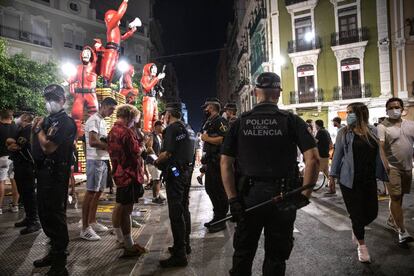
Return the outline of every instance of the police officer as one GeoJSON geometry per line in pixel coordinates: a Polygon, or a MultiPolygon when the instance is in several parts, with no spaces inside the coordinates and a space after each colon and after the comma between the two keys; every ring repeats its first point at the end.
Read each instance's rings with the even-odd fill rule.
{"type": "Polygon", "coordinates": [[[166,184],[167,200],[172,233],[174,241],[174,245],[168,249],[172,255],[167,259],[159,261],[162,267],[168,267],[187,266],[187,261],[186,254],[191,253],[190,241],[189,239],[191,227],[190,223],[188,178],[190,174],[190,167],[194,154],[194,150],[188,132],[184,123],[180,120],[181,116],[181,103],[168,103],[166,107],[165,121],[168,125],[163,133],[163,145],[159,156],[155,163],[157,167],[162,168],[166,184]]]}
{"type": "Polygon", "coordinates": [[[281,90],[279,76],[274,73],[266,72],[258,76],[254,92],[258,103],[252,110],[244,113],[234,123],[225,139],[222,151],[221,164],[224,185],[229,200],[230,210],[237,225],[234,237],[234,246],[233,265],[229,275],[251,275],[252,263],[263,228],[265,236],[265,257],[262,274],[266,276],[284,275],[286,266],[284,262],[288,259],[293,246],[293,227],[296,216],[296,209],[307,204],[311,191],[307,190],[283,207],[276,205],[266,205],[245,214],[245,209],[267,200],[282,192],[286,192],[299,186],[296,159],[298,146],[303,153],[306,163],[306,168],[303,184],[315,183],[318,174],[319,158],[314,139],[307,130],[306,124],[301,118],[286,111],[278,109],[277,104],[281,90]],[[237,159],[238,178],[235,180],[234,164],[237,159]]]}
{"type": "Polygon", "coordinates": [[[35,118],[32,130],[32,152],[35,163],[37,183],[37,194],[38,210],[41,224],[45,234],[50,238],[51,250],[44,258],[34,261],[34,267],[52,266],[47,275],[68,275],[66,268],[67,248],[69,240],[66,219],[66,207],[70,169],[70,164],[73,152],[73,145],[76,135],[76,126],[74,120],[67,115],[63,108],[65,101],[64,89],[60,85],[52,84],[45,88],[43,94],[46,101],[46,108],[49,114],[46,118],[35,118]]]}
{"type": "Polygon", "coordinates": [[[225,222],[213,225],[210,224],[225,217],[228,211],[228,204],[221,177],[220,166],[220,149],[225,135],[228,129],[228,124],[226,119],[219,115],[221,104],[217,98],[208,98],[203,106],[207,120],[203,127],[203,133],[200,140],[204,141],[203,149],[204,155],[202,159],[203,165],[206,165],[205,182],[205,188],[213,206],[214,217],[211,221],[204,224],[208,229],[210,233],[218,232],[226,228],[225,222]]]}
{"type": "Polygon", "coordinates": [[[35,232],[41,228],[38,216],[36,202],[36,194],[35,189],[36,187],[34,173],[34,163],[31,152],[31,145],[30,141],[33,117],[33,115],[28,112],[23,112],[16,121],[18,127],[18,131],[15,137],[7,139],[8,145],[8,150],[13,153],[9,156],[13,161],[14,166],[15,178],[18,190],[23,202],[26,216],[23,220],[15,223],[15,227],[25,227],[19,232],[23,235],[35,232]]]}
{"type": "Polygon", "coordinates": [[[237,117],[237,106],[236,104],[232,102],[229,102],[225,104],[224,109],[225,118],[227,119],[229,126],[233,126],[231,125],[236,121],[237,117]]]}

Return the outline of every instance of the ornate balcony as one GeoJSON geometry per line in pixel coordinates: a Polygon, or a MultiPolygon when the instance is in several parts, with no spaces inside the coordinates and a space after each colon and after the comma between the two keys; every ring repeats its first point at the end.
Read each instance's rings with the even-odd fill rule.
{"type": "Polygon", "coordinates": [[[306,2],[308,0],[285,0],[285,5],[288,6],[302,2],[306,2]]]}
{"type": "Polygon", "coordinates": [[[239,63],[244,54],[248,53],[248,49],[247,46],[243,46],[240,51],[237,58],[237,64],[239,63]]]}
{"type": "Polygon", "coordinates": [[[324,91],[321,89],[316,89],[318,90],[312,92],[310,91],[291,91],[290,94],[289,100],[289,104],[295,104],[310,103],[323,102],[324,100],[324,91]]]}
{"type": "Polygon", "coordinates": [[[361,85],[356,85],[345,87],[338,86],[334,88],[334,92],[333,97],[334,100],[342,100],[353,99],[364,98],[368,98],[372,96],[370,84],[365,84],[361,85]]]}
{"type": "Polygon", "coordinates": [[[368,29],[364,27],[363,28],[346,31],[332,33],[331,36],[331,46],[335,46],[353,43],[359,42],[366,41],[369,39],[368,29]]]}
{"type": "Polygon", "coordinates": [[[0,25],[0,36],[25,42],[26,42],[51,48],[52,46],[52,39],[51,37],[43,36],[29,32],[24,31],[20,31],[19,29],[9,27],[2,25],[0,25]]]}
{"type": "Polygon", "coordinates": [[[321,42],[320,37],[316,37],[309,41],[309,42],[305,40],[294,40],[288,41],[288,53],[293,53],[311,50],[320,49],[321,47],[321,42]]]}

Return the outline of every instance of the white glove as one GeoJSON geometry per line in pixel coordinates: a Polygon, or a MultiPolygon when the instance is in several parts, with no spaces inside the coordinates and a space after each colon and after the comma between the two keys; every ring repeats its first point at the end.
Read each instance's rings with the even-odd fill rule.
{"type": "Polygon", "coordinates": [[[142,24],[141,20],[137,17],[133,20],[135,21],[130,22],[128,26],[129,26],[130,30],[131,29],[135,27],[141,27],[142,25],[142,24]]]}
{"type": "Polygon", "coordinates": [[[165,78],[165,73],[161,73],[159,74],[158,74],[157,78],[160,80],[164,78],[165,78]]]}
{"type": "Polygon", "coordinates": [[[63,86],[68,86],[69,84],[66,80],[60,84],[63,86]]]}

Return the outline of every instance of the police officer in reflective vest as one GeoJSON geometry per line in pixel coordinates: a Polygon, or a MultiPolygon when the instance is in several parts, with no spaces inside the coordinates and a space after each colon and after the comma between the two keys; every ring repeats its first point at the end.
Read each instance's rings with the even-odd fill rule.
{"type": "Polygon", "coordinates": [[[277,104],[281,90],[279,76],[274,73],[266,72],[258,76],[254,92],[258,104],[250,111],[243,113],[230,129],[224,141],[221,159],[221,168],[224,186],[229,200],[231,214],[237,225],[234,237],[234,246],[233,265],[229,275],[251,275],[252,264],[261,234],[264,227],[264,240],[265,256],[262,274],[266,276],[284,275],[286,266],[285,261],[289,258],[293,245],[293,232],[296,215],[296,209],[307,204],[311,191],[307,190],[282,206],[269,204],[249,212],[243,210],[265,201],[279,194],[299,187],[298,174],[296,159],[298,146],[303,153],[306,163],[306,168],[303,184],[315,183],[317,177],[319,165],[319,158],[314,139],[308,132],[306,123],[299,117],[289,112],[278,109],[277,104]],[[235,179],[234,165],[236,161],[237,167],[237,179],[235,179]]]}
{"type": "Polygon", "coordinates": [[[166,108],[165,119],[168,125],[163,133],[163,140],[161,152],[158,158],[153,164],[162,169],[166,183],[167,200],[172,233],[174,241],[174,246],[167,248],[172,255],[168,258],[159,262],[162,267],[176,267],[188,265],[186,255],[191,253],[190,240],[191,225],[189,207],[189,188],[190,166],[193,161],[194,151],[194,146],[184,123],[180,120],[181,116],[181,103],[178,102],[174,103],[167,103],[166,108]]]}
{"type": "Polygon", "coordinates": [[[225,217],[228,211],[228,204],[221,177],[220,168],[220,151],[222,143],[228,129],[228,123],[226,119],[219,115],[221,104],[217,98],[208,98],[203,106],[207,120],[203,127],[203,133],[200,140],[204,141],[203,150],[204,154],[201,162],[206,165],[205,182],[205,188],[213,206],[214,217],[211,221],[204,224],[208,229],[210,233],[218,232],[226,228],[225,222],[214,225],[209,225],[212,223],[225,217]]]}
{"type": "Polygon", "coordinates": [[[44,233],[49,237],[51,246],[50,252],[44,258],[34,261],[34,266],[39,267],[52,266],[47,275],[68,275],[66,268],[67,248],[69,240],[66,219],[66,205],[68,194],[68,187],[70,172],[70,164],[73,152],[73,145],[76,135],[76,126],[74,120],[67,115],[63,108],[65,101],[64,89],[59,85],[54,84],[47,86],[44,90],[44,95],[46,102],[46,107],[49,114],[46,118],[35,118],[32,130],[32,152],[35,163],[35,172],[37,180],[37,195],[38,211],[40,220],[44,233]]]}

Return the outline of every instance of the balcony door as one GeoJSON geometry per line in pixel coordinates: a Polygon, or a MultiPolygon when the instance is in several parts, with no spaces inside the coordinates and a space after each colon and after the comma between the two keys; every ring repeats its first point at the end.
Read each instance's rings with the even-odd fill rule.
{"type": "Polygon", "coordinates": [[[351,59],[346,59],[341,62],[342,87],[342,98],[345,99],[361,98],[362,94],[361,89],[360,62],[361,61],[357,58],[349,58],[351,59]]]}
{"type": "Polygon", "coordinates": [[[310,50],[311,49],[312,41],[307,41],[306,38],[307,33],[311,33],[312,31],[312,25],[311,16],[295,19],[295,33],[296,47],[298,51],[310,50]]]}
{"type": "Polygon", "coordinates": [[[298,90],[299,103],[303,103],[314,102],[315,100],[315,84],[314,79],[315,75],[314,66],[312,65],[302,65],[297,68],[297,72],[298,90]]]}
{"type": "Polygon", "coordinates": [[[342,9],[338,11],[339,29],[339,36],[340,44],[350,43],[358,41],[358,31],[357,10],[357,6],[353,6],[348,8],[342,9]]]}
{"type": "Polygon", "coordinates": [[[17,14],[9,12],[4,12],[3,17],[3,26],[1,31],[3,36],[6,37],[18,40],[20,35],[20,16],[17,14]]]}

